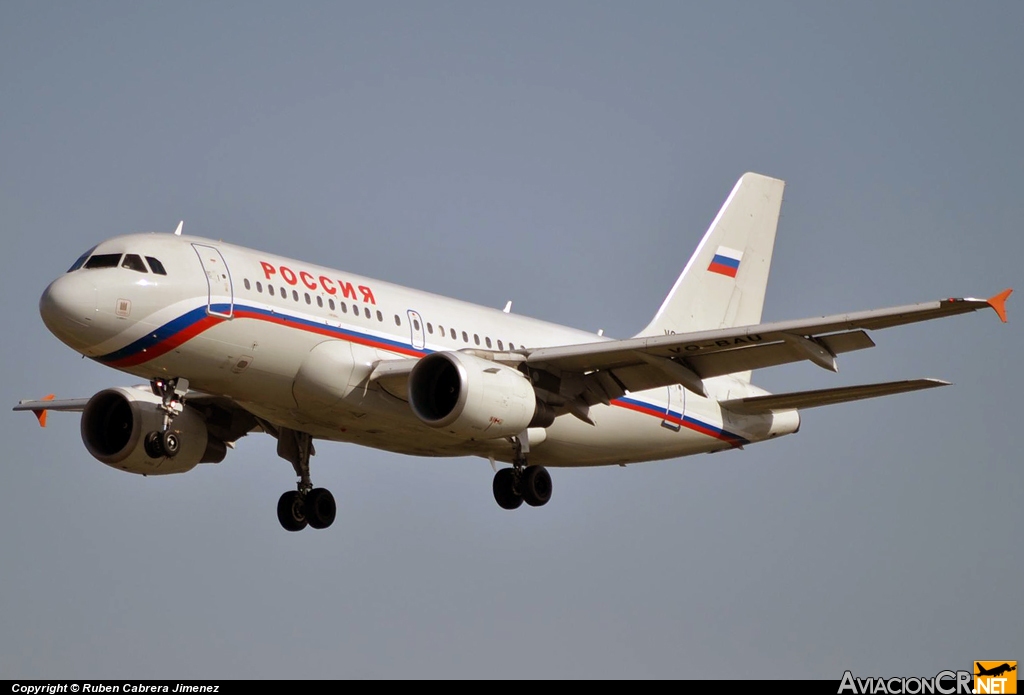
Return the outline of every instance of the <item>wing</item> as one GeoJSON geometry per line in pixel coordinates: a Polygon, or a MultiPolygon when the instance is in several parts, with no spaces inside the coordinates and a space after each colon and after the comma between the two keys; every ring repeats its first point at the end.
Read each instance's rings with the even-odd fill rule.
{"type": "Polygon", "coordinates": [[[12,410],[17,411],[32,411],[36,416],[41,427],[45,427],[47,420],[47,412],[51,410],[69,412],[82,412],[89,400],[88,398],[81,398],[56,400],[54,393],[40,399],[34,400],[22,400],[12,410]]]}
{"type": "Polygon", "coordinates": [[[864,332],[993,308],[1005,323],[1005,301],[1013,290],[1009,289],[989,299],[953,298],[912,305],[823,317],[680,334],[535,349],[529,351],[525,361],[530,368],[555,377],[547,391],[591,405],[620,397],[630,391],[639,391],[677,383],[702,396],[708,396],[702,380],[715,376],[806,360],[833,371],[837,370],[836,356],[841,353],[871,347],[875,344],[864,332]]]}
{"type": "MultiPolygon", "coordinates": [[[[222,442],[232,443],[248,433],[262,428],[255,417],[239,404],[228,398],[212,395],[197,391],[189,391],[184,399],[187,404],[201,414],[210,433],[222,442]]],[[[48,411],[69,412],[83,412],[90,398],[55,399],[55,395],[51,394],[40,399],[20,401],[12,410],[17,411],[32,411],[36,416],[42,428],[46,426],[48,411]]],[[[149,386],[138,386],[141,391],[149,391],[149,386]]]]}
{"type": "MultiPolygon", "coordinates": [[[[527,366],[539,397],[559,413],[569,412],[588,422],[587,409],[598,403],[607,403],[626,394],[678,383],[700,395],[708,397],[703,380],[717,376],[806,360],[837,372],[836,355],[875,346],[865,331],[885,328],[993,308],[1002,321],[1006,322],[1005,303],[1012,290],[1008,289],[989,299],[947,299],[912,305],[815,318],[706,331],[505,352],[495,352],[470,349],[464,351],[511,367],[527,366]]],[[[936,380],[916,380],[728,401],[729,407],[739,412],[759,412],[798,407],[804,408],[946,385],[936,380]]],[[[419,359],[403,358],[378,361],[368,379],[401,400],[407,400],[407,380],[419,359]]]]}

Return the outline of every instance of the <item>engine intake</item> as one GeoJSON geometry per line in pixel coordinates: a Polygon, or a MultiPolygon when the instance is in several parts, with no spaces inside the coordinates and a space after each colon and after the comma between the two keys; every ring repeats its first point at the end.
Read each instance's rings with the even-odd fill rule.
{"type": "Polygon", "coordinates": [[[443,428],[452,433],[479,439],[496,439],[518,434],[534,424],[537,413],[547,414],[547,409],[539,406],[533,387],[528,378],[516,369],[471,355],[455,352],[438,352],[422,358],[412,371],[408,381],[409,404],[418,418],[430,427],[443,428]]]}
{"type": "Polygon", "coordinates": [[[83,441],[90,454],[98,460],[112,467],[134,473],[152,475],[187,472],[200,463],[222,461],[226,452],[224,443],[209,436],[205,422],[200,414],[188,407],[173,420],[172,428],[180,433],[181,451],[174,457],[151,458],[145,451],[144,438],[149,432],[162,429],[164,413],[160,409],[161,399],[149,391],[133,388],[112,388],[97,393],[88,402],[82,414],[81,431],[83,441]]]}

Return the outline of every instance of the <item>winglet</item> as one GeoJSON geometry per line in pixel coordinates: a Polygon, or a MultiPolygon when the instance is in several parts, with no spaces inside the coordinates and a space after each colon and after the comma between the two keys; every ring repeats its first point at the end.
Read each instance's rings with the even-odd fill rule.
{"type": "MultiPolygon", "coordinates": [[[[48,412],[45,408],[40,410],[34,410],[33,412],[39,422],[40,426],[45,428],[47,420],[47,414],[48,412]]],[[[56,394],[50,394],[40,399],[44,401],[49,401],[54,400],[56,394]]]]}
{"type": "Polygon", "coordinates": [[[1002,322],[1007,323],[1007,318],[1005,305],[1008,297],[1012,294],[1013,288],[1009,288],[985,301],[995,310],[1002,322]]]}

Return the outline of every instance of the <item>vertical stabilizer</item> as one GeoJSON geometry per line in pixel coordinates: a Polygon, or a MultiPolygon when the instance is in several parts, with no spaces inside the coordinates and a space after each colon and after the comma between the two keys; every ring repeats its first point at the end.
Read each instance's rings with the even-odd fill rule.
{"type": "Polygon", "coordinates": [[[650,324],[637,336],[647,336],[715,329],[760,323],[785,181],[747,172],[738,181],[650,324]]]}

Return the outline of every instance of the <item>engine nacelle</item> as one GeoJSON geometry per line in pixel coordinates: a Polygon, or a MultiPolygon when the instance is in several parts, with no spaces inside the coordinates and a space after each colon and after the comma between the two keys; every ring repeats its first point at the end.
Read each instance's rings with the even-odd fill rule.
{"type": "Polygon", "coordinates": [[[453,433],[478,439],[494,439],[519,434],[529,427],[538,411],[536,395],[532,385],[525,375],[513,368],[464,353],[454,352],[438,352],[422,358],[412,371],[408,381],[409,403],[418,418],[431,427],[442,428],[453,433]]]}
{"type": "Polygon", "coordinates": [[[139,474],[156,475],[187,472],[201,462],[218,462],[223,460],[226,450],[224,443],[209,436],[206,425],[201,415],[187,406],[173,421],[171,427],[180,433],[181,449],[175,457],[152,458],[145,452],[144,439],[149,432],[162,430],[164,413],[159,408],[162,400],[147,389],[118,387],[104,390],[96,394],[88,401],[81,418],[81,432],[83,441],[90,454],[100,461],[117,469],[139,474]]]}

